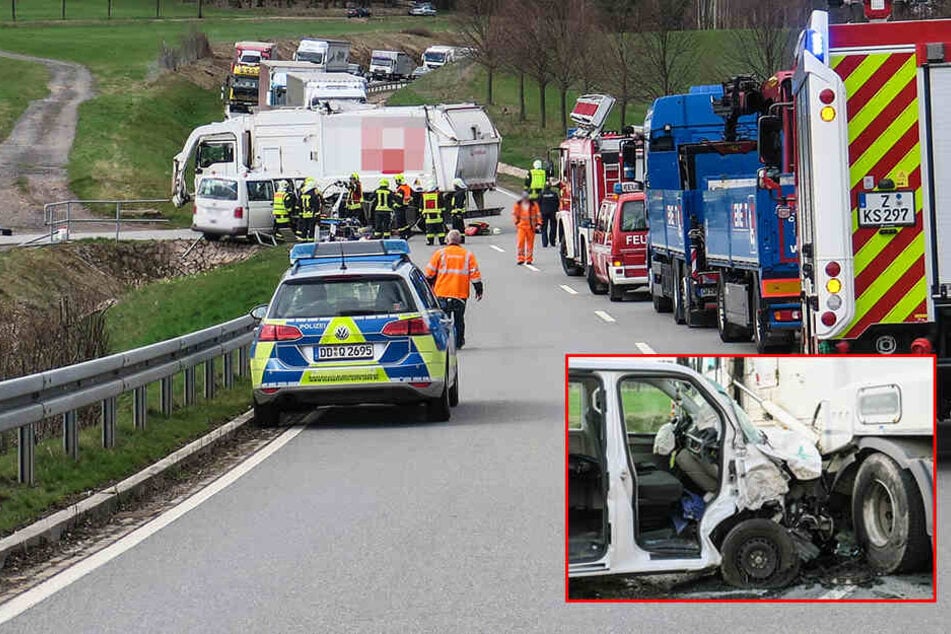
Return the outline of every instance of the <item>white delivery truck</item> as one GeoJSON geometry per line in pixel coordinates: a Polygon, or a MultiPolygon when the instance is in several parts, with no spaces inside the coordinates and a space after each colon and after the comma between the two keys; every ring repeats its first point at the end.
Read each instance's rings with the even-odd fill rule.
{"type": "Polygon", "coordinates": [[[396,80],[409,78],[415,68],[415,63],[409,55],[401,51],[372,50],[368,74],[374,79],[396,80]]]}
{"type": "Polygon", "coordinates": [[[286,95],[284,105],[288,107],[300,107],[316,110],[336,110],[345,103],[365,104],[367,100],[367,82],[365,78],[344,73],[309,73],[287,72],[286,77],[286,95]]]}
{"type": "MultiPolygon", "coordinates": [[[[933,360],[925,357],[860,359],[861,364],[844,372],[828,358],[795,358],[783,373],[787,387],[799,377],[807,381],[788,397],[797,413],[784,417],[785,426],[756,426],[743,408],[719,383],[684,365],[632,357],[571,357],[568,372],[568,556],[570,577],[695,571],[720,568],[726,581],[739,587],[780,587],[793,581],[802,562],[832,551],[843,530],[852,529],[871,566],[880,572],[891,573],[925,569],[932,560],[934,473],[933,452],[933,360]]],[[[754,359],[729,358],[718,361],[731,366],[726,378],[749,377],[763,370],[754,359]]]]}
{"type": "Polygon", "coordinates": [[[294,61],[308,62],[315,65],[324,72],[348,72],[349,64],[350,43],[346,41],[314,39],[305,38],[301,40],[293,57],[294,61]]]}
{"type": "Polygon", "coordinates": [[[501,138],[484,109],[474,103],[429,106],[382,107],[326,113],[300,109],[268,110],[198,127],[189,136],[182,150],[173,160],[172,196],[177,207],[190,200],[201,179],[210,176],[252,180],[262,173],[277,177],[314,178],[321,187],[346,179],[354,172],[360,174],[364,191],[375,190],[381,178],[403,172],[409,184],[431,182],[442,191],[449,191],[455,178],[463,178],[479,210],[484,210],[484,193],[494,188],[501,138]],[[187,172],[194,172],[194,183],[188,183],[187,172]]]}
{"type": "Polygon", "coordinates": [[[455,61],[457,48],[451,46],[435,45],[426,49],[423,54],[421,60],[423,65],[431,69],[434,69],[455,61]]]}

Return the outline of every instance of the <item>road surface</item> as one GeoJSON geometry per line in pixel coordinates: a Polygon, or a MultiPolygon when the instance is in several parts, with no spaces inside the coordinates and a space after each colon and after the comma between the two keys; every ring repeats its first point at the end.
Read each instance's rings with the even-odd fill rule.
{"type": "MultiPolygon", "coordinates": [[[[486,298],[468,308],[467,345],[461,353],[461,402],[448,424],[425,424],[421,411],[373,408],[325,411],[282,435],[272,454],[257,454],[258,464],[184,514],[168,515],[115,545],[117,556],[63,580],[58,591],[32,596],[43,600],[5,621],[27,603],[16,599],[0,607],[0,633],[69,632],[635,632],[659,631],[796,633],[822,631],[943,633],[951,615],[948,603],[911,605],[853,605],[703,604],[581,605],[564,603],[564,498],[563,373],[565,352],[636,352],[648,349],[686,354],[752,352],[753,344],[722,344],[713,329],[695,330],[674,326],[669,315],[656,315],[648,302],[613,303],[590,295],[582,279],[563,276],[555,249],[539,250],[535,269],[515,266],[514,235],[509,229],[503,235],[469,239],[485,276],[486,298]]],[[[421,264],[430,251],[413,238],[414,259],[421,264]]],[[[951,486],[951,469],[940,472],[939,491],[951,486]]],[[[944,539],[938,561],[947,565],[951,555],[944,539]]]]}

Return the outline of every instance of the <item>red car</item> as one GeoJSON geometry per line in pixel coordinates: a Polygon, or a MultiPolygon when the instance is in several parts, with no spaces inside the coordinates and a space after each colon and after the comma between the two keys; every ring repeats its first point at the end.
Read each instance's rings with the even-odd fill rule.
{"type": "Polygon", "coordinates": [[[593,236],[590,246],[590,264],[587,268],[587,280],[591,291],[595,294],[609,294],[611,301],[621,301],[626,291],[646,287],[648,282],[647,261],[648,228],[644,194],[637,183],[629,182],[618,185],[616,194],[606,196],[595,216],[593,236]]]}

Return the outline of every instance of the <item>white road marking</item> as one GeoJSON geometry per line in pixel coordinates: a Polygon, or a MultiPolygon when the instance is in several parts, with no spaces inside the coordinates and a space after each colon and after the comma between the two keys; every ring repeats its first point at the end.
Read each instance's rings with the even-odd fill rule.
{"type": "Polygon", "coordinates": [[[504,188],[496,187],[495,191],[497,191],[515,200],[519,200],[520,196],[505,189],[504,188]]]}
{"type": "Polygon", "coordinates": [[[565,285],[559,285],[560,288],[566,292],[572,295],[577,295],[578,293],[576,290],[569,286],[565,285]]]}
{"type": "Polygon", "coordinates": [[[635,345],[642,354],[655,354],[655,352],[647,343],[643,342],[636,342],[635,345]]]}
{"type": "Polygon", "coordinates": [[[617,321],[606,312],[602,310],[595,310],[595,314],[604,321],[609,323],[617,321]]]}
{"type": "Polygon", "coordinates": [[[490,245],[491,248],[501,253],[505,253],[504,249],[501,248],[495,245],[490,245]]]}
{"type": "Polygon", "coordinates": [[[857,587],[853,585],[847,585],[835,588],[834,588],[819,596],[818,599],[823,600],[836,600],[844,598],[853,592],[857,587]]]}
{"type": "Polygon", "coordinates": [[[540,272],[540,269],[536,268],[534,265],[530,264],[526,264],[525,267],[535,272],[540,272]]]}
{"type": "Polygon", "coordinates": [[[303,430],[304,426],[297,426],[289,429],[261,450],[227,473],[191,497],[114,543],[61,572],[55,576],[0,605],[0,625],[12,619],[122,554],[200,505],[236,481],[284,446],[303,430]]]}

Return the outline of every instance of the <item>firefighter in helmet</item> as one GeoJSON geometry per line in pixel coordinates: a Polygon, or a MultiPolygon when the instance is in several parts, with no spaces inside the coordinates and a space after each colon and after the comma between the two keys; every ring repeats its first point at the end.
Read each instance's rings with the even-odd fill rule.
{"type": "Polygon", "coordinates": [[[434,240],[438,238],[440,245],[445,244],[445,234],[444,211],[441,205],[441,197],[438,188],[432,179],[427,185],[426,190],[422,195],[422,214],[424,219],[427,244],[430,245],[434,244],[434,240]]]}
{"type": "Polygon", "coordinates": [[[288,185],[286,181],[281,181],[277,189],[274,194],[272,208],[272,212],[276,229],[279,231],[284,228],[289,226],[288,210],[286,205],[288,185]]]}
{"type": "Polygon", "coordinates": [[[451,228],[459,231],[461,235],[461,242],[465,243],[465,214],[467,209],[468,199],[468,189],[462,178],[456,177],[453,182],[454,189],[450,196],[450,218],[451,228]]]}
{"type": "Polygon", "coordinates": [[[300,198],[301,202],[301,208],[300,221],[298,227],[297,235],[304,239],[310,239],[314,237],[315,229],[320,217],[320,211],[322,204],[321,196],[316,187],[316,181],[312,178],[308,177],[304,182],[300,198]]]}
{"type": "Polygon", "coordinates": [[[394,208],[395,198],[393,193],[389,188],[389,180],[386,178],[382,178],[376,191],[372,203],[373,233],[373,238],[378,239],[391,236],[392,217],[394,208]]]}
{"type": "Polygon", "coordinates": [[[407,209],[411,202],[412,198],[412,190],[406,182],[403,174],[398,174],[393,178],[397,186],[394,195],[394,210],[396,233],[404,239],[408,239],[410,231],[410,225],[408,219],[407,209]]]}
{"type": "Polygon", "coordinates": [[[542,160],[535,160],[531,169],[525,181],[525,186],[529,193],[529,199],[537,201],[540,197],[542,192],[545,187],[547,178],[547,174],[543,167],[542,160]]]}
{"type": "Polygon", "coordinates": [[[363,192],[359,174],[357,173],[352,173],[347,184],[347,196],[345,208],[345,217],[357,220],[362,222],[362,208],[363,192]]]}

